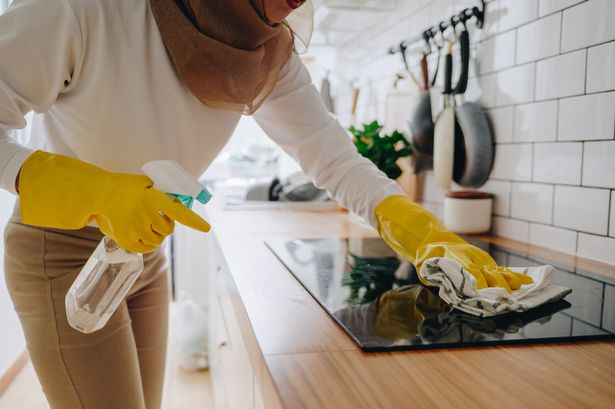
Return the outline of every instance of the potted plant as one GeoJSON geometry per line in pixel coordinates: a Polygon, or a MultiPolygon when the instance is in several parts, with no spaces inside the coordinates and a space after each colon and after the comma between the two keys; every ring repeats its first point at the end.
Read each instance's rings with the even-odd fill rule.
{"type": "Polygon", "coordinates": [[[350,125],[349,130],[352,135],[354,143],[359,153],[370,160],[391,179],[397,180],[404,190],[413,200],[417,200],[416,188],[408,182],[407,178],[402,178],[402,174],[409,173],[408,165],[404,166],[402,158],[410,157],[412,154],[411,146],[402,133],[395,130],[389,135],[382,133],[383,126],[376,120],[368,124],[364,124],[359,128],[350,125]]]}

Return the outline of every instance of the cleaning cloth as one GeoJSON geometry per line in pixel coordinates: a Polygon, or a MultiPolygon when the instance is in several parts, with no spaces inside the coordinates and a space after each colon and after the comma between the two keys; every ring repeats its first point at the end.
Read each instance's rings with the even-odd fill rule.
{"type": "Polygon", "coordinates": [[[436,257],[425,261],[420,268],[419,275],[428,283],[439,287],[439,295],[443,300],[457,309],[479,317],[488,317],[514,311],[522,312],[549,302],[560,300],[573,290],[566,287],[550,284],[556,271],[552,266],[546,265],[534,267],[519,268],[509,267],[514,272],[526,274],[532,277],[534,282],[530,284],[523,284],[520,288],[509,293],[505,288],[491,287],[478,289],[475,277],[467,271],[456,261],[450,258],[436,257]]]}

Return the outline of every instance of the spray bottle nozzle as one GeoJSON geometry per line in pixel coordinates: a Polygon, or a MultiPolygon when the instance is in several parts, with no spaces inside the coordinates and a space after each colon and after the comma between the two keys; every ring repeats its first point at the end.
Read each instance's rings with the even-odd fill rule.
{"type": "Polygon", "coordinates": [[[194,197],[187,195],[172,193],[168,193],[172,196],[180,201],[187,207],[191,209],[195,199],[200,203],[205,204],[209,202],[212,196],[210,192],[204,188],[196,197],[194,197]]]}
{"type": "Polygon", "coordinates": [[[202,204],[209,202],[212,196],[210,192],[199,182],[175,161],[171,160],[159,160],[149,162],[142,167],[144,173],[154,181],[155,188],[161,191],[169,194],[181,201],[186,207],[191,208],[195,199],[202,204]]]}

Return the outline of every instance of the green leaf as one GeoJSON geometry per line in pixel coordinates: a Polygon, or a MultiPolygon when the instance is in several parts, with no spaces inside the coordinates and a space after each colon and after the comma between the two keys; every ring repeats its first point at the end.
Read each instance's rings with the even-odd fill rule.
{"type": "Polygon", "coordinates": [[[395,129],[390,135],[381,135],[383,127],[377,120],[368,123],[362,124],[360,130],[351,125],[348,129],[352,136],[353,141],[359,153],[371,161],[390,178],[395,179],[401,175],[402,171],[395,163],[400,157],[405,157],[412,154],[412,150],[409,143],[403,134],[395,129]]]}

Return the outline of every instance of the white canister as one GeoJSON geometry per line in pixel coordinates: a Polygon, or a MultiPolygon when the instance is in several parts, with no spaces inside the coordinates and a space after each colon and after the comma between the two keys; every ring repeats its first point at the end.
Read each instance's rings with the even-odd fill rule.
{"type": "Polygon", "coordinates": [[[456,192],[447,192],[444,201],[444,223],[446,228],[456,233],[471,234],[485,233],[489,231],[491,226],[491,218],[493,198],[492,194],[483,192],[465,191],[458,191],[456,192]]]}

